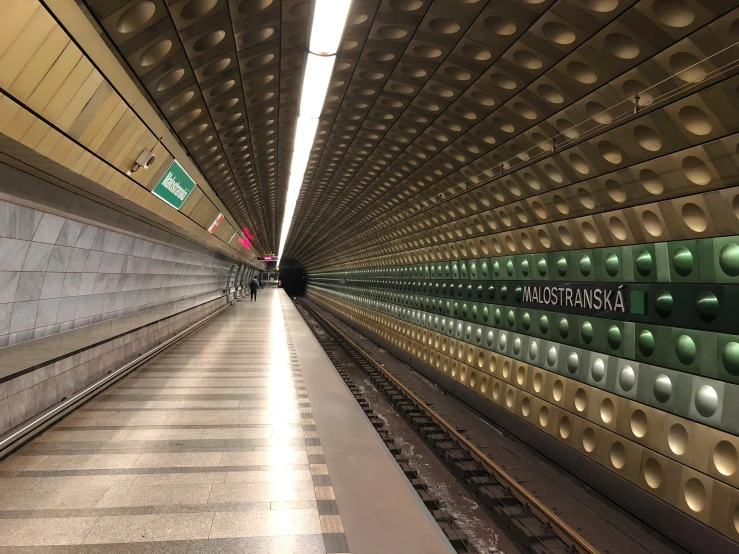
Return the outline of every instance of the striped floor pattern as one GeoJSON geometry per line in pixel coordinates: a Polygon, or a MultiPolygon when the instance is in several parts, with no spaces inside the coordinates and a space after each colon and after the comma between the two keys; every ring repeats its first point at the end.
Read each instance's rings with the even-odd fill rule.
{"type": "Polygon", "coordinates": [[[0,546],[3,552],[106,553],[302,553],[309,554],[348,553],[348,546],[293,342],[284,320],[284,295],[264,290],[255,304],[245,299],[205,325],[64,420],[0,464],[0,546]]]}

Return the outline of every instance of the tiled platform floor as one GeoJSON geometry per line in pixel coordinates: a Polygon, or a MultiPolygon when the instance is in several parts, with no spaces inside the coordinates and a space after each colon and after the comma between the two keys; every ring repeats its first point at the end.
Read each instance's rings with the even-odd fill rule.
{"type": "Polygon", "coordinates": [[[21,449],[0,464],[0,552],[109,553],[294,553],[447,552],[451,551],[337,375],[283,290],[262,290],[256,303],[243,300],[21,449]],[[324,421],[331,454],[323,455],[321,426],[324,421]],[[345,531],[341,516],[351,523],[345,531]],[[331,482],[335,472],[340,483],[331,482]]]}

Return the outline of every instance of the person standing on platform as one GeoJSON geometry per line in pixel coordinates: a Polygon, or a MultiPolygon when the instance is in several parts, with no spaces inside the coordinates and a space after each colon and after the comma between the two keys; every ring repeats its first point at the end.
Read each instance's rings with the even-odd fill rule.
{"type": "Polygon", "coordinates": [[[257,291],[259,287],[259,283],[256,278],[253,278],[250,282],[249,286],[251,293],[251,297],[250,301],[256,301],[257,295],[257,291]]]}

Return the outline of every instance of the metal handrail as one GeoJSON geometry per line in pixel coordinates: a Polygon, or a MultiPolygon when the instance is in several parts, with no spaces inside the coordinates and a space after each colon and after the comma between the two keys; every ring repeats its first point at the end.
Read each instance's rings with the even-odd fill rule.
{"type": "Polygon", "coordinates": [[[27,421],[19,427],[13,429],[5,436],[0,439],[0,460],[2,460],[19,448],[34,436],[58,420],[62,418],[69,412],[75,409],[76,405],[85,402],[87,398],[93,396],[153,357],[212,319],[228,308],[231,304],[227,304],[215,312],[194,323],[115,370],[102,377],[76,393],[67,399],[27,421]]]}

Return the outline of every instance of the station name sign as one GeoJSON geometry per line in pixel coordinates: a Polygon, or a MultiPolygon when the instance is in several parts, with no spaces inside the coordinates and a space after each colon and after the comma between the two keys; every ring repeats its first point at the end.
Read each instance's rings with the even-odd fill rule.
{"type": "Polygon", "coordinates": [[[185,200],[196,186],[195,182],[179,163],[177,160],[173,160],[169,167],[161,177],[151,192],[165,202],[179,211],[185,200]]]}
{"type": "Polygon", "coordinates": [[[561,307],[575,311],[592,312],[604,312],[625,313],[628,309],[628,298],[625,292],[626,285],[591,285],[583,283],[569,283],[560,285],[537,284],[527,285],[523,287],[522,303],[534,306],[561,307]]]}

